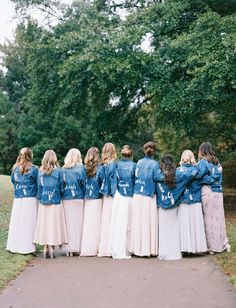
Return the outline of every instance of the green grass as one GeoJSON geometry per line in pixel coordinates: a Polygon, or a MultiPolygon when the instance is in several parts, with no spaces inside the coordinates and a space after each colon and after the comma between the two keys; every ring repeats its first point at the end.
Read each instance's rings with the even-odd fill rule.
{"type": "Polygon", "coordinates": [[[229,240],[229,242],[231,246],[231,253],[224,252],[215,256],[214,258],[216,262],[219,266],[229,277],[229,281],[236,287],[236,220],[234,220],[230,219],[230,222],[227,222],[227,232],[229,240]]]}
{"type": "Polygon", "coordinates": [[[13,191],[9,176],[0,175],[0,290],[12,279],[16,277],[25,267],[29,261],[33,259],[33,255],[27,255],[13,254],[6,251],[6,243],[7,239],[9,222],[13,198],[13,191]]]}

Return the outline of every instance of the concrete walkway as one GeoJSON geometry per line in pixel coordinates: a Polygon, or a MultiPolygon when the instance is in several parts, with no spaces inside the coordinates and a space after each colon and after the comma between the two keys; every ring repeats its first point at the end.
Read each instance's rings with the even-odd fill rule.
{"type": "Polygon", "coordinates": [[[77,257],[69,258],[61,256],[53,260],[38,258],[33,261],[20,276],[5,289],[0,296],[0,308],[7,308],[109,308],[173,308],[236,308],[236,292],[227,281],[227,277],[221,273],[209,256],[204,256],[184,259],[179,261],[160,261],[155,258],[133,258],[129,260],[113,260],[109,258],[91,258],[77,257]]]}

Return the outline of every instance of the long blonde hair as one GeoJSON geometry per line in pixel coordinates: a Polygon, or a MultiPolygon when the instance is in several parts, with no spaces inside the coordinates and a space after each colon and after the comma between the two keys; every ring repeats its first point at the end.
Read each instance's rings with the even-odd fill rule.
{"type": "Polygon", "coordinates": [[[101,160],[102,164],[106,164],[116,160],[117,156],[116,155],[116,149],[114,145],[115,144],[113,144],[109,142],[110,143],[106,143],[103,147],[102,151],[102,155],[101,160]]]}
{"type": "Polygon", "coordinates": [[[81,153],[78,149],[74,148],[73,148],[69,150],[64,160],[64,168],[72,168],[76,166],[78,164],[82,165],[82,162],[81,153]]]}
{"type": "Polygon", "coordinates": [[[195,158],[193,152],[190,150],[187,150],[183,151],[183,152],[181,156],[180,165],[188,163],[193,165],[196,164],[195,158]]]}
{"type": "Polygon", "coordinates": [[[40,171],[41,171],[46,174],[50,174],[53,170],[59,167],[59,162],[58,164],[56,153],[52,150],[47,150],[44,155],[41,164],[40,171]]]}
{"type": "Polygon", "coordinates": [[[85,162],[86,171],[88,176],[91,177],[95,176],[96,175],[97,167],[99,164],[100,163],[99,152],[98,148],[94,147],[91,147],[87,152],[84,162],[85,162]]]}
{"type": "Polygon", "coordinates": [[[33,157],[33,153],[31,149],[27,147],[25,147],[21,149],[16,161],[12,169],[15,170],[17,166],[18,168],[19,166],[20,173],[22,174],[26,173],[33,164],[32,163],[33,157]]]}

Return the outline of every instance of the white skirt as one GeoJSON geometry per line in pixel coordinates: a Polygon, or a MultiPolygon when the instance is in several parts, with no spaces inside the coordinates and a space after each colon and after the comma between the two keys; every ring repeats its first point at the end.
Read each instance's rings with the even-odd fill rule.
{"type": "Polygon", "coordinates": [[[84,207],[84,200],[82,199],[74,199],[70,200],[63,200],[66,224],[67,235],[68,243],[63,245],[63,250],[67,252],[78,252],[78,254],[81,250],[81,241],[82,235],[84,207]]]}
{"type": "Polygon", "coordinates": [[[178,209],[178,222],[180,234],[181,248],[181,252],[196,253],[207,252],[207,247],[204,223],[201,203],[189,204],[181,203],[178,209]]]}
{"type": "Polygon", "coordinates": [[[130,240],[129,251],[134,254],[138,256],[156,256],[158,253],[158,209],[156,205],[156,196],[150,197],[137,194],[134,194],[132,201],[131,210],[131,225],[130,240]]]}
{"type": "Polygon", "coordinates": [[[99,248],[100,232],[101,223],[102,205],[102,199],[85,199],[84,216],[83,232],[82,236],[81,255],[82,256],[96,256],[98,253],[99,248]]]}
{"type": "Polygon", "coordinates": [[[128,251],[129,244],[130,226],[130,213],[131,209],[132,197],[124,197],[117,191],[114,197],[112,208],[112,214],[110,232],[110,246],[112,257],[115,259],[123,259],[130,258],[128,251]]]}
{"type": "Polygon", "coordinates": [[[38,218],[35,233],[34,239],[34,243],[42,245],[61,245],[67,242],[67,237],[65,219],[64,210],[62,204],[45,205],[39,203],[38,218]]]}
{"type": "Polygon", "coordinates": [[[13,204],[10,221],[6,250],[8,250],[14,253],[18,253],[25,254],[31,253],[35,251],[35,245],[33,242],[37,219],[38,203],[36,197],[32,197],[28,198],[15,198],[13,204]]]}
{"type": "Polygon", "coordinates": [[[109,197],[105,196],[103,198],[103,206],[102,210],[101,223],[100,240],[98,256],[101,257],[107,256],[110,257],[111,255],[109,239],[110,226],[111,222],[112,210],[113,197],[109,197]]]}
{"type": "Polygon", "coordinates": [[[178,224],[178,219],[177,215],[178,209],[177,207],[172,209],[162,209],[160,206],[159,211],[159,253],[158,258],[161,260],[178,260],[182,258],[180,246],[180,240],[178,224]]]}

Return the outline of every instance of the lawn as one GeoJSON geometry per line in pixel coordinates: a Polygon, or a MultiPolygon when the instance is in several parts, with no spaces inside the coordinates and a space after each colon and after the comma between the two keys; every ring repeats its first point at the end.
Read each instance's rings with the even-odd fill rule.
{"type": "Polygon", "coordinates": [[[7,282],[14,278],[24,269],[26,265],[33,257],[32,255],[22,255],[14,254],[10,253],[5,250],[10,216],[12,201],[13,198],[12,187],[9,176],[0,175],[0,291],[7,283],[7,282]]]}

